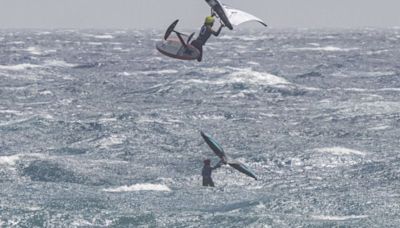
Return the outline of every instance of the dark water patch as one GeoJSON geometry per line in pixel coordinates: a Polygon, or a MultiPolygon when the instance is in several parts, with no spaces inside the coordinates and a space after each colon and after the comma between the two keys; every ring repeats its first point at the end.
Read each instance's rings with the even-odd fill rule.
{"type": "MultiPolygon", "coordinates": [[[[211,211],[214,212],[214,213],[219,212],[228,212],[238,210],[248,210],[255,207],[255,206],[259,204],[259,202],[245,201],[243,202],[241,202],[226,204],[212,210],[211,211]]],[[[209,211],[210,212],[210,210],[207,211],[209,211]]]]}
{"type": "Polygon", "coordinates": [[[122,113],[117,115],[117,119],[123,121],[129,120],[133,120],[138,118],[140,114],[136,112],[129,112],[125,113],[122,113]]]}
{"type": "Polygon", "coordinates": [[[267,93],[275,94],[279,94],[283,96],[293,96],[295,97],[302,96],[306,95],[308,91],[300,88],[292,87],[265,87],[267,88],[263,88],[263,91],[267,93]]]}
{"type": "Polygon", "coordinates": [[[55,149],[50,152],[51,153],[58,155],[78,155],[87,153],[88,150],[83,148],[79,148],[63,147],[64,148],[55,149]]]}
{"type": "Polygon", "coordinates": [[[57,124],[65,130],[75,132],[82,131],[86,132],[97,131],[102,131],[103,129],[103,125],[99,123],[95,122],[86,122],[88,123],[82,122],[69,122],[63,121],[59,120],[61,121],[57,121],[57,124]]]}
{"type": "Polygon", "coordinates": [[[207,226],[213,227],[218,226],[228,227],[232,225],[233,224],[238,227],[249,227],[252,225],[257,226],[258,217],[248,215],[248,216],[234,213],[236,214],[231,215],[227,214],[221,215],[216,215],[211,218],[213,219],[206,222],[207,226]]]}
{"type": "Polygon", "coordinates": [[[366,163],[359,165],[353,167],[353,171],[349,172],[350,175],[357,179],[368,181],[369,180],[375,182],[383,182],[383,181],[392,183],[393,182],[399,182],[400,178],[400,171],[393,167],[398,167],[395,165],[400,165],[400,163],[397,159],[397,161],[385,162],[372,162],[366,163]]]}
{"type": "Polygon", "coordinates": [[[192,77],[197,76],[195,77],[204,76],[203,74],[198,71],[190,71],[186,73],[187,76],[191,76],[192,77]]]}
{"type": "Polygon", "coordinates": [[[99,67],[104,65],[103,63],[95,62],[93,63],[87,63],[79,64],[75,66],[74,66],[71,68],[78,69],[87,69],[99,67]]]}
{"type": "Polygon", "coordinates": [[[62,158],[60,161],[38,160],[33,161],[28,164],[21,163],[18,169],[21,175],[29,177],[33,181],[45,182],[54,183],[65,183],[80,184],[90,186],[99,186],[108,185],[114,181],[113,179],[107,180],[101,173],[93,174],[88,175],[88,173],[85,174],[85,169],[78,170],[72,165],[65,165],[61,162],[62,158]]]}
{"type": "Polygon", "coordinates": [[[107,202],[108,198],[106,197],[102,198],[97,196],[83,196],[79,194],[77,194],[77,195],[69,197],[64,198],[60,197],[57,197],[50,199],[46,206],[49,208],[55,209],[63,211],[78,211],[82,210],[89,211],[92,213],[95,213],[99,211],[99,210],[103,210],[107,208],[107,202]]]}
{"type": "Polygon", "coordinates": [[[312,71],[312,72],[307,73],[296,76],[299,78],[311,78],[318,77],[322,77],[322,74],[319,72],[312,71]]]}
{"type": "Polygon", "coordinates": [[[148,214],[137,215],[133,215],[121,216],[117,218],[114,219],[112,225],[114,227],[122,227],[120,228],[126,227],[130,227],[134,228],[135,227],[159,227],[160,223],[158,226],[156,216],[152,213],[146,213],[148,214]]]}
{"type": "Polygon", "coordinates": [[[87,182],[87,178],[78,174],[71,170],[58,163],[50,161],[43,161],[37,160],[39,161],[34,161],[30,163],[27,167],[22,168],[22,175],[30,177],[32,181],[55,182],[81,183],[80,184],[87,182]]]}
{"type": "Polygon", "coordinates": [[[50,125],[52,121],[49,120],[45,118],[38,116],[32,116],[32,117],[15,121],[10,121],[9,124],[6,124],[2,126],[0,126],[0,130],[4,130],[9,132],[14,131],[21,131],[34,128],[33,129],[38,132],[42,131],[44,132],[48,130],[50,125]]]}

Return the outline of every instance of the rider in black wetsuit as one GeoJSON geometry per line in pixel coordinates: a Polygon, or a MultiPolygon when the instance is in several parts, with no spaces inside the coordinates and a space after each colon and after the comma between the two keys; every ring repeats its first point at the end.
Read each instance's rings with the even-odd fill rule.
{"type": "Polygon", "coordinates": [[[220,27],[217,32],[212,29],[215,20],[213,16],[207,16],[204,24],[201,28],[200,33],[196,40],[194,40],[190,43],[200,51],[200,55],[197,60],[200,62],[202,61],[202,48],[210,37],[211,35],[218,36],[224,26],[222,23],[220,27]]]}
{"type": "Polygon", "coordinates": [[[203,182],[203,186],[209,186],[214,187],[214,183],[211,176],[212,172],[212,170],[214,170],[221,167],[221,165],[223,162],[224,161],[220,161],[216,166],[212,167],[211,167],[210,163],[211,163],[210,159],[206,159],[205,161],[204,159],[204,165],[202,171],[203,182]]]}

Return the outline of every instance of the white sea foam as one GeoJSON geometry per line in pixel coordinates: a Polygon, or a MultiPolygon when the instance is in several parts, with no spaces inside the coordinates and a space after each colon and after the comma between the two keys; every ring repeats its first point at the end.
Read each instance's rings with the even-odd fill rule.
{"type": "Polygon", "coordinates": [[[400,88],[383,88],[378,90],[379,91],[388,91],[399,92],[400,90],[400,88]]]}
{"type": "Polygon", "coordinates": [[[369,51],[365,53],[368,55],[377,55],[386,53],[390,51],[391,50],[383,49],[385,50],[381,50],[369,51]]]}
{"type": "Polygon", "coordinates": [[[168,192],[172,190],[168,187],[169,186],[158,184],[148,184],[144,183],[146,184],[137,184],[129,186],[122,186],[114,188],[103,189],[103,191],[108,192],[116,193],[121,192],[125,192],[144,191],[166,191],[168,192]]]}
{"type": "Polygon", "coordinates": [[[311,218],[317,220],[337,221],[342,221],[356,219],[361,219],[368,218],[368,216],[366,215],[358,215],[342,216],[338,216],[320,215],[312,215],[311,218]]]}
{"type": "Polygon", "coordinates": [[[11,41],[13,42],[8,42],[8,44],[15,45],[21,45],[26,43],[22,41],[11,41]]]}
{"type": "Polygon", "coordinates": [[[104,35],[99,35],[93,36],[94,38],[101,39],[112,39],[115,37],[111,35],[106,35],[108,34],[104,35]]]}
{"type": "Polygon", "coordinates": [[[382,126],[378,126],[370,128],[369,129],[369,130],[380,131],[381,130],[385,130],[390,128],[390,126],[386,125],[380,125],[382,126]]]}
{"type": "Polygon", "coordinates": [[[37,211],[42,210],[42,208],[38,206],[32,206],[24,208],[29,211],[37,211]]]}
{"type": "MultiPolygon", "coordinates": [[[[42,113],[38,115],[36,114],[34,114],[30,111],[19,112],[17,111],[12,111],[8,112],[3,110],[4,111],[0,111],[0,113],[9,113],[14,114],[18,116],[23,116],[22,118],[9,121],[0,122],[0,126],[8,126],[25,122],[30,120],[33,118],[38,117],[49,120],[54,120],[54,117],[47,113],[42,113]]],[[[47,103],[43,102],[42,104],[49,104],[47,103]]],[[[33,104],[32,102],[31,104],[33,104]]],[[[38,102],[37,104],[39,104],[38,102]]]]}
{"type": "Polygon", "coordinates": [[[19,159],[20,159],[20,155],[13,155],[9,156],[0,156],[0,165],[3,165],[14,166],[19,159]]]}
{"type": "MultiPolygon", "coordinates": [[[[345,116],[354,116],[366,114],[368,115],[372,115],[396,113],[400,112],[400,103],[398,102],[392,101],[394,102],[386,101],[373,101],[371,102],[356,103],[350,102],[342,109],[338,112],[345,116]]],[[[371,95],[372,99],[379,98],[380,100],[380,96],[375,95],[371,95]]]]}
{"type": "Polygon", "coordinates": [[[392,71],[384,71],[366,72],[348,71],[350,72],[346,72],[345,74],[342,72],[334,74],[331,75],[334,76],[339,76],[344,77],[349,76],[366,77],[376,77],[391,76],[396,75],[396,72],[392,71]]]}
{"type": "Polygon", "coordinates": [[[105,124],[103,123],[108,123],[117,121],[117,118],[113,118],[109,117],[111,118],[104,117],[104,118],[99,119],[99,122],[105,124]]]}
{"type": "Polygon", "coordinates": [[[112,220],[106,219],[104,221],[102,225],[100,225],[94,220],[90,221],[83,219],[76,219],[70,224],[74,227],[111,227],[113,222],[112,220]]]}
{"type": "Polygon", "coordinates": [[[256,66],[260,65],[260,63],[251,61],[250,61],[248,62],[247,63],[247,64],[252,65],[256,65],[256,66]]]}
{"type": "Polygon", "coordinates": [[[10,121],[0,122],[0,126],[7,126],[20,123],[31,119],[32,118],[23,118],[19,119],[10,121]]]}
{"type": "Polygon", "coordinates": [[[26,63],[14,65],[0,65],[0,70],[15,71],[22,71],[32,69],[42,68],[55,67],[74,67],[77,65],[69,63],[59,60],[46,60],[42,65],[30,64],[26,63]]]}
{"type": "Polygon", "coordinates": [[[294,48],[287,49],[290,51],[318,51],[335,52],[347,52],[351,51],[358,50],[358,48],[343,48],[332,46],[328,46],[324,47],[310,47],[294,48]]]}
{"type": "Polygon", "coordinates": [[[68,68],[69,67],[74,67],[78,65],[74,64],[68,63],[67,62],[59,60],[49,60],[45,62],[45,66],[56,67],[64,67],[68,68]]]}
{"type": "Polygon", "coordinates": [[[366,72],[359,75],[361,75],[367,77],[375,77],[390,76],[396,75],[396,72],[392,71],[381,71],[383,72],[378,71],[376,72],[366,72]]]}
{"type": "Polygon", "coordinates": [[[323,37],[323,39],[334,39],[338,38],[335,36],[330,35],[323,37]]]}
{"type": "Polygon", "coordinates": [[[300,85],[299,87],[305,90],[312,91],[321,91],[322,89],[321,88],[311,87],[304,86],[300,85]]]}
{"type": "Polygon", "coordinates": [[[100,148],[108,148],[112,146],[122,144],[125,140],[126,139],[125,136],[115,135],[111,135],[110,137],[104,138],[99,141],[99,144],[100,148]]]}
{"type": "Polygon", "coordinates": [[[223,120],[226,118],[222,115],[213,115],[203,114],[199,114],[197,115],[192,115],[191,118],[197,120],[197,119],[204,120],[223,120]]]}
{"type": "Polygon", "coordinates": [[[99,42],[89,42],[86,44],[93,46],[100,46],[104,44],[100,42],[99,42]]]}
{"type": "Polygon", "coordinates": [[[203,73],[210,74],[221,74],[228,73],[229,71],[228,69],[224,68],[217,67],[213,67],[211,68],[201,68],[201,70],[203,73]]]}
{"type": "Polygon", "coordinates": [[[364,92],[368,91],[368,90],[360,88],[346,88],[343,90],[347,91],[360,92],[364,92]]]}
{"type": "Polygon", "coordinates": [[[43,90],[45,91],[40,91],[39,94],[42,95],[53,95],[53,93],[52,92],[48,90],[43,90]]]}
{"type": "Polygon", "coordinates": [[[40,36],[41,35],[49,35],[53,33],[48,31],[47,31],[41,31],[43,32],[38,32],[35,34],[40,36]]]}
{"type": "Polygon", "coordinates": [[[168,74],[175,74],[179,72],[177,70],[167,69],[166,70],[152,71],[147,71],[137,72],[138,74],[142,74],[146,75],[155,74],[161,75],[168,74]]]}
{"type": "Polygon", "coordinates": [[[255,90],[242,90],[242,91],[234,95],[227,94],[223,96],[225,97],[238,98],[243,98],[247,97],[248,94],[253,94],[258,92],[255,90]]]}
{"type": "MultiPolygon", "coordinates": [[[[182,80],[176,80],[175,83],[190,84],[203,84],[222,85],[236,83],[241,83],[261,85],[269,85],[280,86],[290,84],[287,80],[281,77],[271,74],[264,72],[253,71],[251,68],[242,68],[244,69],[236,68],[226,68],[230,69],[230,73],[221,78],[213,80],[198,79],[182,80]]],[[[222,73],[229,72],[225,69],[219,68],[209,68],[204,71],[213,71],[216,73],[222,73]]]]}
{"type": "Polygon", "coordinates": [[[4,70],[17,71],[22,71],[28,69],[38,68],[41,66],[37,65],[24,63],[25,64],[9,65],[0,65],[0,70],[4,70]]]}
{"type": "Polygon", "coordinates": [[[226,35],[222,35],[224,36],[219,37],[219,39],[226,40],[233,40],[234,38],[234,37],[226,35]]]}
{"type": "Polygon", "coordinates": [[[128,32],[124,30],[120,30],[118,31],[114,31],[113,34],[125,34],[128,32]]]}
{"type": "Polygon", "coordinates": [[[118,73],[118,75],[123,76],[131,76],[132,74],[133,73],[125,72],[120,72],[122,73],[118,73]]]}
{"type": "Polygon", "coordinates": [[[286,84],[290,84],[287,80],[281,77],[271,74],[265,72],[261,72],[253,71],[252,69],[248,68],[246,69],[240,69],[230,74],[227,78],[228,82],[239,83],[245,83],[256,84],[271,85],[286,84]]]}
{"type": "Polygon", "coordinates": [[[33,55],[42,55],[43,53],[39,48],[35,47],[30,47],[25,50],[27,51],[33,55]]]}
{"type": "Polygon", "coordinates": [[[347,72],[338,72],[331,74],[331,76],[340,77],[350,77],[348,76],[355,77],[376,77],[393,76],[397,74],[397,73],[393,71],[384,71],[366,72],[349,71],[347,72]]]}
{"type": "Polygon", "coordinates": [[[241,40],[246,41],[253,41],[264,40],[272,38],[269,36],[265,36],[265,35],[263,36],[249,36],[237,37],[241,40]]]}
{"type": "MultiPolygon", "coordinates": [[[[240,50],[242,51],[246,51],[247,53],[248,49],[247,51],[248,47],[244,45],[235,45],[235,48],[236,50],[241,49],[246,49],[244,50],[240,50]]],[[[221,52],[221,54],[223,53],[225,52],[221,52]]]]}
{"type": "Polygon", "coordinates": [[[314,150],[321,153],[328,153],[340,156],[341,155],[356,155],[365,156],[366,154],[367,153],[355,150],[342,147],[331,147],[327,148],[318,148],[314,150]]]}
{"type": "Polygon", "coordinates": [[[22,116],[23,114],[22,112],[14,110],[0,110],[0,113],[5,114],[12,114],[18,116],[22,116]]]}
{"type": "MultiPolygon", "coordinates": [[[[50,115],[52,114],[46,113],[42,113],[38,115],[39,117],[47,120],[54,120],[55,119],[54,116],[50,115]]],[[[51,92],[50,94],[52,94],[51,92]]]]}

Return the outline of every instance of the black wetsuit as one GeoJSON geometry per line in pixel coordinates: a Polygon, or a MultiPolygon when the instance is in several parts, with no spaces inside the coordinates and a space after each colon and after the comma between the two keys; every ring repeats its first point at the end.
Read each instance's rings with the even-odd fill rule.
{"type": "Polygon", "coordinates": [[[221,163],[219,163],[214,167],[209,166],[211,165],[204,165],[202,171],[203,182],[203,186],[209,186],[213,187],[215,186],[211,176],[212,172],[212,170],[216,169],[220,167],[221,167],[221,163]]]}
{"type": "Polygon", "coordinates": [[[222,27],[221,26],[217,32],[213,31],[211,26],[207,25],[203,25],[201,28],[199,35],[196,39],[191,42],[191,46],[192,45],[197,48],[200,52],[200,55],[197,60],[200,62],[202,61],[202,56],[203,48],[202,48],[210,37],[211,35],[218,36],[220,33],[222,29],[222,27]]]}

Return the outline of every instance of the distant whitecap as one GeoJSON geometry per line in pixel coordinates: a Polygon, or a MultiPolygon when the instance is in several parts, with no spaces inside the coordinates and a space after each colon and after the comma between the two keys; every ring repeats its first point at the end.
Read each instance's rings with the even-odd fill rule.
{"type": "Polygon", "coordinates": [[[358,215],[342,216],[338,216],[320,215],[314,215],[310,217],[315,220],[337,221],[342,221],[356,219],[361,219],[368,218],[368,216],[366,215],[358,215]]]}
{"type": "Polygon", "coordinates": [[[6,165],[12,166],[16,164],[16,162],[20,159],[20,155],[12,155],[10,156],[0,156],[0,166],[3,165],[3,166],[6,165]]]}
{"type": "Polygon", "coordinates": [[[318,152],[323,153],[328,153],[336,155],[359,155],[363,156],[367,153],[356,150],[346,148],[342,147],[329,147],[327,148],[322,148],[314,149],[318,152]]]}
{"type": "Polygon", "coordinates": [[[37,47],[30,47],[25,50],[27,51],[33,55],[41,55],[44,53],[37,47]]]}
{"type": "Polygon", "coordinates": [[[144,191],[164,191],[168,192],[172,190],[168,187],[169,186],[158,184],[148,184],[144,183],[146,184],[138,184],[127,186],[119,186],[121,187],[103,189],[103,191],[108,192],[118,193],[119,192],[125,192],[144,191]]]}
{"type": "Polygon", "coordinates": [[[93,36],[94,38],[101,39],[112,39],[115,37],[111,35],[95,35],[97,36],[93,36]]]}
{"type": "Polygon", "coordinates": [[[332,46],[326,46],[324,47],[309,47],[293,48],[287,49],[290,51],[317,51],[334,52],[347,52],[357,50],[360,48],[343,48],[332,46]]]}
{"type": "Polygon", "coordinates": [[[113,146],[116,145],[122,144],[125,140],[126,139],[125,136],[115,135],[111,135],[110,137],[104,138],[99,141],[99,144],[100,148],[108,148],[113,146]]]}
{"type": "Polygon", "coordinates": [[[230,82],[240,83],[241,82],[253,84],[273,85],[284,84],[290,84],[287,80],[282,77],[277,76],[269,73],[263,72],[253,71],[253,70],[249,68],[244,68],[246,69],[239,69],[228,76],[227,79],[230,82]]]}
{"type": "Polygon", "coordinates": [[[0,70],[5,70],[16,71],[20,71],[28,69],[37,68],[41,67],[39,65],[24,63],[23,64],[11,65],[0,65],[0,70]]]}

